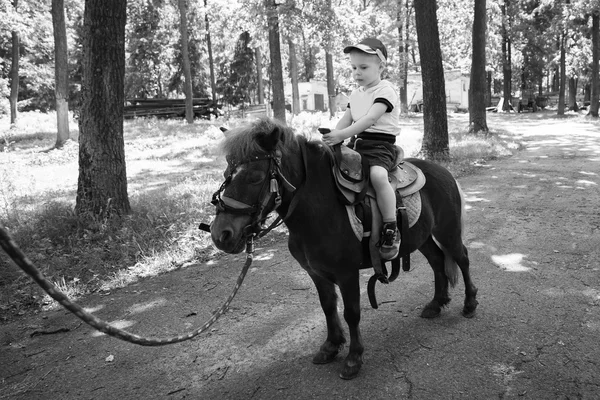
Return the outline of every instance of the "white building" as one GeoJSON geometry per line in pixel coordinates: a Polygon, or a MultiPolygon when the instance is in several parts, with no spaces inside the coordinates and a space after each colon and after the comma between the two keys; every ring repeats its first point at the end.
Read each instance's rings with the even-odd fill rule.
{"type": "MultiPolygon", "coordinates": [[[[451,110],[462,109],[468,109],[468,95],[470,83],[470,75],[462,73],[458,68],[454,70],[449,70],[444,72],[447,108],[451,110]]],[[[409,73],[407,80],[407,94],[408,108],[411,109],[422,104],[423,100],[422,81],[422,77],[420,72],[416,73],[409,73]]]]}
{"type": "MultiPolygon", "coordinates": [[[[309,82],[299,82],[298,85],[300,101],[300,111],[326,111],[329,109],[329,105],[327,87],[327,83],[322,81],[311,81],[309,82]]],[[[291,83],[287,83],[285,89],[286,104],[292,104],[292,87],[291,83]]]]}

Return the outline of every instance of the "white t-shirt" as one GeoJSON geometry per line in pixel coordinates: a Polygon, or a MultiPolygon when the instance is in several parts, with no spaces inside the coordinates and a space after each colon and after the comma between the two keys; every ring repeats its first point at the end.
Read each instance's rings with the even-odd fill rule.
{"type": "Polygon", "coordinates": [[[360,87],[354,90],[350,95],[349,104],[353,121],[355,122],[367,114],[372,105],[379,102],[385,104],[387,108],[386,112],[370,127],[365,130],[365,132],[374,132],[396,136],[400,133],[399,118],[399,108],[397,105],[399,101],[398,95],[392,83],[386,80],[382,80],[377,85],[369,88],[360,87]]]}

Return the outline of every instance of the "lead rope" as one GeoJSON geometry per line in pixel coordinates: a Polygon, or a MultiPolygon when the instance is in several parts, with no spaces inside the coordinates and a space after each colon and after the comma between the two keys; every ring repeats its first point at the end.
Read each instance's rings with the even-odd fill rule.
{"type": "Polygon", "coordinates": [[[42,274],[20,249],[4,227],[0,226],[0,245],[16,264],[27,274],[49,295],[60,304],[90,326],[106,334],[128,342],[144,346],[159,346],[182,342],[191,339],[210,328],[228,309],[242,283],[253,260],[254,246],[254,235],[248,238],[246,244],[246,251],[247,255],[245,263],[235,285],[234,289],[221,308],[212,314],[211,318],[198,328],[186,334],[167,338],[153,338],[143,337],[115,327],[86,311],[80,306],[73,302],[42,274]]]}

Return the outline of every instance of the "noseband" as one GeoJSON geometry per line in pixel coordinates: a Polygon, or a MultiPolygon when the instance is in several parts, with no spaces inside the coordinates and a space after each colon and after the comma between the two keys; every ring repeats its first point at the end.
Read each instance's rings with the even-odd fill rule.
{"type": "Polygon", "coordinates": [[[258,235],[262,236],[275,227],[275,224],[280,222],[280,219],[267,228],[264,228],[264,223],[270,213],[278,208],[281,204],[282,199],[281,194],[281,185],[290,192],[294,192],[296,189],[283,174],[281,168],[281,160],[282,156],[281,151],[277,150],[270,153],[260,154],[238,162],[228,159],[228,168],[229,172],[219,189],[213,194],[211,203],[216,206],[217,214],[221,212],[225,212],[242,215],[248,215],[252,218],[250,222],[244,229],[244,236],[258,235]],[[259,195],[254,204],[250,205],[242,201],[223,195],[222,194],[228,186],[232,183],[234,173],[239,166],[268,159],[269,163],[268,172],[263,180],[261,189],[259,195]],[[268,206],[273,203],[272,209],[268,206]]]}

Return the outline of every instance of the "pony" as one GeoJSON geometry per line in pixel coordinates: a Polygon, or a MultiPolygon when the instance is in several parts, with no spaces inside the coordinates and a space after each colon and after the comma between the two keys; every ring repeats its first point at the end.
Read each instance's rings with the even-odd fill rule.
{"type": "MultiPolygon", "coordinates": [[[[227,131],[221,145],[227,161],[225,180],[213,197],[216,214],[210,226],[211,238],[217,248],[228,253],[241,253],[248,239],[264,233],[266,217],[275,210],[289,231],[288,247],[291,254],[308,274],[316,287],[327,326],[327,336],[312,360],[316,365],[333,362],[346,341],[337,308],[338,300],[334,285],[339,286],[344,308],[343,315],[348,327],[350,338],[349,349],[340,374],[342,379],[351,379],[357,376],[363,363],[364,345],[359,326],[361,314],[360,305],[359,270],[370,267],[364,260],[365,250],[353,232],[345,207],[338,199],[332,169],[332,150],[319,140],[311,140],[273,119],[263,118],[227,131]]],[[[418,159],[407,159],[423,171],[427,181],[421,190],[422,210],[418,220],[408,231],[410,240],[409,253],[419,250],[426,258],[434,272],[435,288],[433,299],[422,310],[421,317],[435,318],[450,301],[449,285],[455,286],[460,268],[465,286],[465,298],[462,312],[465,317],[473,317],[477,306],[477,290],[470,277],[468,252],[462,241],[464,206],[463,194],[450,172],[436,163],[418,159]]]]}

